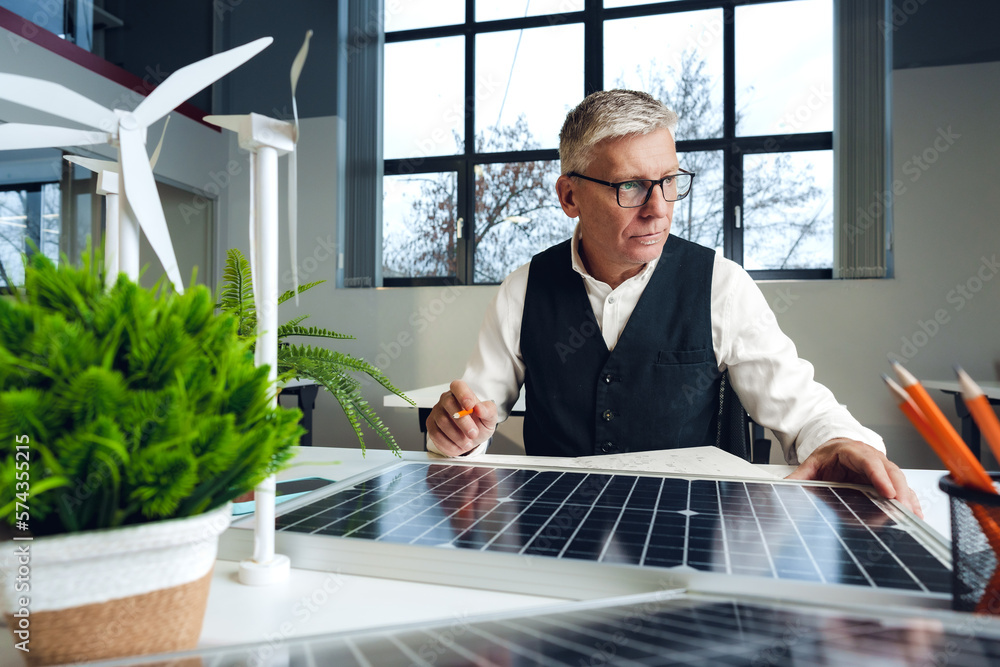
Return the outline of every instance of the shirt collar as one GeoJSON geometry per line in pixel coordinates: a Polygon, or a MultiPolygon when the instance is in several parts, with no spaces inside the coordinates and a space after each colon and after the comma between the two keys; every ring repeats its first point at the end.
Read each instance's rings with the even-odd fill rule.
{"type": "MultiPolygon", "coordinates": [[[[596,280],[586,269],[579,254],[579,246],[582,235],[581,227],[579,222],[577,222],[571,241],[571,250],[572,266],[573,270],[585,278],[596,280]]],[[[644,268],[636,275],[626,281],[626,283],[633,281],[646,281],[656,267],[660,257],[648,262],[644,268]]]]}

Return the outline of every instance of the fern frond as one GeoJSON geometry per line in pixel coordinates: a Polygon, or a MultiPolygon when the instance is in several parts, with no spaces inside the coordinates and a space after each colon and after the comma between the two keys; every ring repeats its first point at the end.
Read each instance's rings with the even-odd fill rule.
{"type": "MultiPolygon", "coordinates": [[[[300,294],[315,286],[327,282],[324,280],[320,280],[300,285],[298,287],[297,293],[300,294]]],[[[279,296],[278,301],[278,306],[289,299],[295,296],[296,291],[292,290],[288,290],[279,296]]]]}
{"type": "MultiPolygon", "coordinates": [[[[343,340],[351,340],[355,337],[320,327],[300,326],[308,315],[301,315],[278,327],[277,335],[279,342],[277,370],[280,376],[310,380],[327,388],[340,404],[364,451],[364,441],[361,424],[365,423],[398,453],[399,449],[393,436],[361,394],[362,384],[350,374],[365,374],[383,387],[413,404],[413,402],[394,386],[378,367],[346,354],[317,347],[287,344],[286,337],[297,336],[343,340]]],[[[223,290],[218,307],[237,316],[239,336],[252,342],[256,335],[257,317],[251,280],[249,264],[238,249],[228,251],[223,290]]],[[[259,395],[249,395],[237,382],[229,401],[239,414],[239,405],[252,404],[262,399],[259,395]]],[[[287,290],[278,297],[278,305],[326,281],[320,280],[299,285],[297,290],[287,290]]]]}
{"type": "Polygon", "coordinates": [[[218,306],[224,311],[234,313],[241,324],[255,312],[251,267],[249,262],[238,249],[230,249],[227,253],[227,258],[223,276],[223,286],[218,306]]]}
{"type": "Polygon", "coordinates": [[[347,334],[343,334],[319,327],[302,327],[290,322],[278,327],[278,335],[279,340],[288,336],[302,336],[349,340],[354,340],[355,337],[347,334]]]}

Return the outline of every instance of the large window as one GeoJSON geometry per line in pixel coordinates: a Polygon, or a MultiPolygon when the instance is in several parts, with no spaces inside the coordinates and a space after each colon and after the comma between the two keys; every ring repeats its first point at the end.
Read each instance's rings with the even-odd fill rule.
{"type": "Polygon", "coordinates": [[[675,206],[672,233],[720,250],[760,278],[830,278],[833,264],[833,0],[737,1],[679,0],[652,3],[633,0],[453,0],[435,3],[399,0],[385,5],[382,268],[384,284],[495,283],[543,248],[569,237],[575,223],[560,210],[553,186],[559,172],[557,134],[566,113],[590,91],[619,87],[642,89],[658,97],[681,115],[676,141],[682,167],[697,173],[692,195],[675,206]]]}

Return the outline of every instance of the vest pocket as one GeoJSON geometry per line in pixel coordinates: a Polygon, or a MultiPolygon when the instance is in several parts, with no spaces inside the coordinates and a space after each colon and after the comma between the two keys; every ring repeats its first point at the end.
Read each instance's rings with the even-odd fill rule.
{"type": "Polygon", "coordinates": [[[683,365],[703,363],[714,361],[715,357],[713,349],[704,349],[692,350],[678,350],[672,351],[660,350],[655,363],[661,365],[683,365]]]}

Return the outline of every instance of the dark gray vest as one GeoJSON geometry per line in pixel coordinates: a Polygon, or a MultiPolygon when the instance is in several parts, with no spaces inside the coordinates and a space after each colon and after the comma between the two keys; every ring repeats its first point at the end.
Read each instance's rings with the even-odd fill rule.
{"type": "Polygon", "coordinates": [[[586,294],[583,278],[572,269],[570,240],[535,255],[530,264],[521,331],[521,351],[526,364],[524,440],[527,455],[578,456],[714,445],[720,376],[713,348],[711,322],[711,287],[715,251],[670,235],[660,259],[613,352],[607,349],[586,294]]]}

